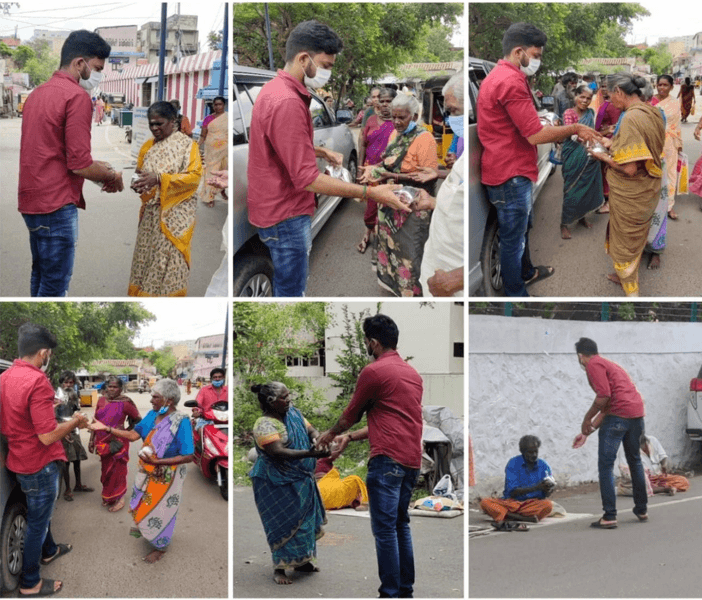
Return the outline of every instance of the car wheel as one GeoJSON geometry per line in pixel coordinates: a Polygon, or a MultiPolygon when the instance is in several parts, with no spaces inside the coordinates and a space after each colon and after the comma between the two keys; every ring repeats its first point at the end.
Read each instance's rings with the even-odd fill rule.
{"type": "Polygon", "coordinates": [[[351,182],[354,183],[356,182],[358,167],[357,163],[357,159],[355,155],[352,155],[349,160],[347,169],[351,176],[351,182]]]}
{"type": "Polygon", "coordinates": [[[250,255],[234,265],[234,270],[233,293],[234,297],[271,297],[273,294],[272,290],[273,268],[272,262],[267,257],[255,255],[250,255]]]}
{"type": "Polygon", "coordinates": [[[501,275],[500,250],[500,244],[498,226],[498,222],[496,218],[492,218],[488,222],[481,251],[481,260],[483,276],[483,288],[485,296],[502,296],[504,291],[501,275]]]}
{"type": "Polygon", "coordinates": [[[24,541],[27,528],[26,509],[21,503],[15,502],[7,512],[0,528],[0,591],[13,591],[18,587],[20,575],[22,570],[24,541]]]}

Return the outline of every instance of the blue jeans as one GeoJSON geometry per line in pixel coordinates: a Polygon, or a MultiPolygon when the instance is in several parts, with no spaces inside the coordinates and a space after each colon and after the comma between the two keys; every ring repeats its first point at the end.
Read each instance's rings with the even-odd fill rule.
{"type": "Polygon", "coordinates": [[[274,266],[273,285],[273,296],[278,297],[299,297],[304,296],[307,281],[309,266],[309,256],[311,249],[311,219],[307,214],[288,219],[270,227],[259,229],[258,234],[260,239],[269,249],[274,266]]]}
{"type": "Polygon", "coordinates": [[[19,586],[24,589],[32,588],[40,582],[40,558],[55,555],[58,550],[50,531],[50,523],[59,489],[60,470],[57,462],[52,462],[36,473],[28,475],[17,474],[17,479],[26,497],[28,506],[27,519],[27,528],[25,536],[23,554],[23,567],[19,586]]]}
{"type": "Polygon", "coordinates": [[[640,456],[640,438],[645,429],[643,417],[631,419],[608,415],[604,420],[599,430],[598,466],[600,489],[605,520],[615,520],[617,515],[614,477],[613,470],[620,443],[623,443],[626,459],[631,473],[635,508],[633,512],[637,514],[647,514],[647,497],[645,475],[640,456]]]}
{"type": "Polygon", "coordinates": [[[524,282],[534,276],[535,270],[530,258],[528,238],[528,232],[532,225],[532,183],[527,177],[517,176],[498,186],[486,186],[489,201],[496,208],[499,228],[501,273],[504,285],[504,296],[528,296],[524,282]]]}
{"type": "Polygon", "coordinates": [[[420,470],[405,467],[388,457],[380,455],[372,458],[368,463],[367,484],[372,532],[375,538],[378,569],[381,585],[379,589],[380,597],[392,597],[409,598],[413,597],[413,586],[415,578],[414,560],[408,510],[413,488],[420,470]]]}
{"type": "Polygon", "coordinates": [[[52,213],[46,214],[22,214],[29,232],[32,257],[31,297],[61,297],[67,294],[74,264],[75,250],[78,238],[78,217],[76,204],[69,204],[52,213]]]}

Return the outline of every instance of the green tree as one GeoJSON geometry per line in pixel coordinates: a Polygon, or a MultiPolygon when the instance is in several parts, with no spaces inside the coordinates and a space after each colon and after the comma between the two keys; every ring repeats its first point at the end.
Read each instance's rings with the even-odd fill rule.
{"type": "Polygon", "coordinates": [[[4,42],[0,41],[0,58],[11,58],[13,55],[13,50],[8,46],[4,42]]]}
{"type": "Polygon", "coordinates": [[[425,26],[423,30],[420,48],[410,57],[411,62],[446,62],[459,61],[463,60],[464,53],[462,49],[458,51],[454,50],[451,42],[451,38],[455,28],[439,24],[431,27],[425,26]]]}
{"type": "MultiPolygon", "coordinates": [[[[285,43],[291,30],[302,21],[315,19],[330,26],[342,39],[345,47],[336,60],[328,88],[338,98],[352,93],[360,96],[367,92],[365,81],[395,70],[404,62],[408,62],[413,52],[420,48],[425,28],[440,24],[452,27],[463,12],[463,3],[411,3],[406,4],[346,3],[291,3],[287,4],[269,4],[273,52],[276,69],[285,65],[285,43]]],[[[266,31],[263,4],[245,3],[233,5],[233,27],[234,53],[238,55],[242,64],[269,69],[266,31]]]]}
{"type": "Polygon", "coordinates": [[[36,53],[30,46],[26,45],[19,45],[15,50],[13,54],[13,61],[18,69],[22,72],[27,62],[36,57],[36,53]]]}
{"type": "Polygon", "coordinates": [[[208,34],[207,39],[207,43],[210,50],[213,51],[219,49],[223,39],[222,31],[217,32],[213,31],[208,34]]]}
{"type": "Polygon", "coordinates": [[[611,56],[611,52],[622,51],[623,35],[635,19],[649,14],[645,8],[637,3],[607,2],[603,3],[470,3],[469,8],[469,56],[495,61],[503,57],[501,42],[504,31],[512,24],[518,22],[528,22],[542,29],[548,37],[542,60],[542,65],[537,76],[542,86],[550,77],[548,72],[560,72],[582,59],[604,55],[611,56]],[[608,44],[613,44],[610,53],[608,44]],[[614,42],[612,37],[622,40],[614,42]]]}
{"type": "Polygon", "coordinates": [[[673,58],[667,48],[664,44],[658,44],[657,46],[645,49],[643,52],[643,58],[646,64],[650,66],[652,73],[657,75],[670,73],[672,68],[673,58]]]}
{"type": "Polygon", "coordinates": [[[126,302],[107,303],[103,302],[19,302],[9,303],[0,303],[0,358],[11,359],[17,356],[17,330],[24,323],[33,322],[46,327],[57,337],[58,347],[54,350],[48,372],[50,377],[65,369],[75,370],[87,365],[93,360],[105,358],[104,353],[109,346],[112,337],[126,328],[135,334],[139,327],[155,317],[138,303],[126,302]]]}
{"type": "Polygon", "coordinates": [[[164,347],[161,351],[155,350],[147,355],[149,361],[156,369],[159,374],[164,377],[172,377],[173,375],[177,360],[170,347],[164,347]]]}

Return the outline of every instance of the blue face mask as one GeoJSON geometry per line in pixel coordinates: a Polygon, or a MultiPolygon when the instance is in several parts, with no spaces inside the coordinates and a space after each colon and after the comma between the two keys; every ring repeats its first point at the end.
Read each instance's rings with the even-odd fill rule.
{"type": "Polygon", "coordinates": [[[213,386],[218,388],[223,386],[224,384],[224,380],[216,380],[212,381],[212,383],[213,386]]]}
{"type": "Polygon", "coordinates": [[[158,412],[159,415],[161,415],[165,414],[168,410],[168,406],[163,406],[158,412]]]}
{"type": "Polygon", "coordinates": [[[458,116],[448,116],[448,124],[449,126],[456,136],[463,138],[464,136],[464,121],[463,115],[458,116]]]}
{"type": "Polygon", "coordinates": [[[409,125],[405,131],[403,131],[403,134],[406,134],[414,130],[415,129],[417,125],[415,121],[411,121],[409,125]]]}

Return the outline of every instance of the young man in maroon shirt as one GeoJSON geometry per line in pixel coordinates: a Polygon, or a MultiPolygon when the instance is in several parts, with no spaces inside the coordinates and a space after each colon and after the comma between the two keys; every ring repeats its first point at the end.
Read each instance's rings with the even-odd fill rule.
{"type": "Polygon", "coordinates": [[[252,113],[247,174],[248,178],[247,199],[249,221],[259,229],[259,238],[269,249],[274,266],[273,295],[279,297],[296,297],[304,295],[307,280],[311,242],[311,218],[315,210],[315,193],[335,196],[371,199],[399,210],[410,211],[392,191],[400,186],[388,184],[374,187],[344,182],[319,172],[315,159],[322,158],[332,165],[341,166],[343,155],[326,148],[314,146],[314,129],[310,113],[311,96],[306,86],[316,89],[324,87],[331,76],[331,70],[343,45],[337,34],[327,26],[313,20],[301,23],[292,31],[286,43],[286,64],[273,80],[264,85],[256,100],[252,113]]]}
{"type": "Polygon", "coordinates": [[[561,141],[575,134],[586,140],[601,139],[597,132],[580,124],[564,126],[542,126],[526,79],[537,72],[547,37],[538,28],[526,23],[517,23],[510,26],[503,36],[502,42],[504,57],[482,82],[477,107],[478,121],[477,130],[483,149],[481,160],[481,179],[487,190],[489,200],[497,210],[501,249],[501,269],[505,296],[528,296],[526,286],[550,276],[554,271],[552,267],[534,267],[531,262],[528,243],[528,231],[532,222],[532,183],[538,179],[537,144],[561,141]]]}
{"type": "Polygon", "coordinates": [[[14,473],[27,500],[27,527],[24,541],[22,574],[20,580],[20,595],[50,595],[62,589],[62,582],[40,578],[40,566],[48,564],[73,549],[70,544],[55,544],[51,533],[50,522],[59,488],[60,469],[58,463],[67,459],[61,442],[75,427],[85,428],[88,424],[88,417],[79,413],[68,421],[58,424],[54,414],[54,391],[44,371],[57,344],[55,336],[42,326],[26,323],[19,328],[18,343],[19,357],[0,378],[0,430],[7,439],[8,449],[6,467],[14,473]]]}
{"type": "Polygon", "coordinates": [[[103,191],[111,193],[123,190],[122,174],[111,169],[105,162],[93,161],[91,154],[91,130],[92,108],[89,91],[99,83],[104,65],[111,48],[98,34],[84,30],[71,32],[62,47],[60,67],[47,82],[35,89],[28,98],[23,110],[18,197],[18,208],[28,228],[32,255],[31,296],[65,296],[71,279],[78,235],[78,208],[86,208],[82,190],[85,178],[103,184],[103,191]]]}
{"type": "Polygon", "coordinates": [[[385,315],[379,314],[364,320],[363,327],[367,352],[376,359],[361,371],[352,400],[335,425],[317,438],[317,447],[323,447],[336,439],[339,445],[331,457],[337,457],[350,442],[368,438],[370,443],[370,458],[368,464],[367,484],[372,532],[375,538],[378,568],[381,585],[379,589],[380,597],[412,597],[415,577],[413,551],[408,511],[412,491],[421,467],[422,445],[422,406],[423,382],[421,376],[396,351],[399,333],[395,322],[385,315]],[[366,411],[369,426],[346,435],[340,435],[360,419],[366,411]]]}
{"type": "Polygon", "coordinates": [[[585,415],[581,428],[582,434],[586,436],[594,432],[593,419],[600,413],[595,422],[602,422],[599,426],[598,466],[600,489],[604,514],[602,518],[590,525],[595,528],[610,529],[617,527],[616,500],[613,469],[619,447],[622,443],[632,479],[634,502],[634,513],[640,521],[648,521],[645,475],[640,455],[640,438],[645,429],[644,419],[645,411],[643,398],[625,370],[617,364],[599,356],[597,344],[589,338],[581,338],[575,345],[579,363],[587,373],[588,382],[596,394],[595,400],[585,415]]]}

